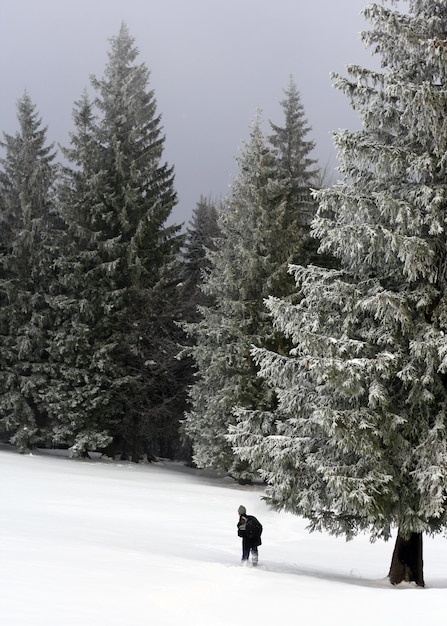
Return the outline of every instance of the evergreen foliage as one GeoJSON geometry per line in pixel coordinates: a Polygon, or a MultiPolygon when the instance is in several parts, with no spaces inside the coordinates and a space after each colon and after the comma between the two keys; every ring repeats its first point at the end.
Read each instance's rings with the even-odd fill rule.
{"type": "MultiPolygon", "coordinates": [[[[199,307],[203,306],[211,301],[210,297],[206,296],[202,289],[204,276],[210,265],[207,255],[209,251],[215,249],[215,239],[219,236],[218,219],[219,210],[216,205],[202,196],[194,209],[186,234],[185,244],[183,252],[183,277],[180,296],[182,304],[181,328],[187,330],[190,325],[199,321],[201,317],[199,307]]],[[[195,340],[192,334],[183,338],[183,347],[179,354],[184,366],[185,378],[188,382],[189,387],[193,384],[196,371],[194,360],[191,355],[191,346],[195,344],[195,340]]],[[[192,449],[189,437],[184,432],[183,424],[181,428],[182,440],[184,445],[185,459],[188,463],[192,463],[192,449]]],[[[185,405],[185,411],[190,407],[185,405]]]]}
{"type": "Polygon", "coordinates": [[[145,454],[172,456],[175,452],[178,422],[183,406],[183,384],[178,372],[180,365],[175,356],[181,331],[174,323],[178,298],[180,236],[178,226],[166,224],[176,200],[173,169],[162,161],[164,140],[153,91],[148,88],[149,73],[145,65],[137,63],[138,52],[125,24],[112,40],[104,77],[90,79],[97,95],[92,102],[85,92],[74,108],[75,129],[71,136],[71,146],[63,151],[69,164],[65,169],[60,194],[62,211],[69,228],[71,244],[65,262],[65,292],[59,302],[60,322],[52,338],[51,355],[60,370],[51,387],[54,441],[69,442],[73,453],[78,454],[111,443],[110,452],[119,451],[137,461],[145,454]]]}
{"type": "MultiPolygon", "coordinates": [[[[312,229],[323,250],[339,258],[340,269],[291,266],[301,298],[297,303],[270,297],[268,304],[276,329],[290,338],[294,346],[288,355],[257,348],[253,355],[263,377],[278,394],[279,405],[275,411],[257,412],[241,411],[232,439],[240,455],[257,468],[270,486],[270,503],[279,509],[284,508],[309,518],[311,529],[324,529],[350,537],[367,528],[373,537],[389,537],[393,526],[399,529],[399,538],[410,540],[414,534],[445,530],[447,519],[447,438],[446,434],[447,366],[447,276],[446,272],[447,128],[446,122],[447,14],[445,3],[438,0],[410,0],[408,14],[375,3],[364,10],[373,28],[362,37],[382,59],[382,72],[350,65],[347,78],[335,75],[335,85],[348,95],[364,126],[361,131],[335,133],[342,179],[331,188],[317,192],[320,208],[312,229]]],[[[420,572],[415,582],[424,583],[420,572]]]]}
{"type": "Polygon", "coordinates": [[[294,78],[290,77],[289,86],[284,90],[285,98],[281,101],[284,117],[284,126],[280,126],[270,122],[271,127],[274,132],[269,136],[269,140],[274,150],[278,165],[280,178],[287,189],[286,198],[289,206],[285,227],[290,228],[309,226],[315,214],[315,202],[311,196],[311,187],[315,184],[318,174],[315,161],[310,155],[316,144],[306,138],[311,130],[307,122],[303,105],[294,78]]]}
{"type": "Polygon", "coordinates": [[[57,262],[62,234],[62,224],[55,208],[54,188],[56,173],[54,145],[47,145],[46,131],[29,95],[25,93],[17,103],[17,114],[19,129],[15,135],[4,134],[4,139],[1,143],[5,156],[0,161],[2,168],[0,175],[0,337],[1,344],[0,391],[0,428],[19,449],[26,449],[44,437],[47,424],[45,397],[47,381],[47,336],[54,323],[51,304],[57,293],[57,262]]]}
{"type": "Polygon", "coordinates": [[[183,299],[188,309],[188,320],[197,319],[197,305],[205,303],[206,298],[201,288],[203,278],[206,271],[210,266],[206,251],[215,249],[214,241],[219,235],[218,218],[219,212],[224,210],[223,206],[218,207],[213,203],[202,196],[194,209],[187,233],[183,255],[184,264],[183,299]]]}
{"type": "MultiPolygon", "coordinates": [[[[196,465],[227,470],[241,481],[248,480],[252,476],[250,468],[236,457],[227,438],[228,428],[234,421],[234,407],[239,406],[251,409],[272,408],[276,403],[275,395],[257,374],[257,369],[250,356],[252,344],[284,349],[284,341],[271,326],[263,300],[269,295],[288,296],[293,290],[293,282],[287,274],[287,265],[292,259],[308,261],[304,243],[309,237],[297,218],[302,204],[309,205],[309,193],[303,195],[305,181],[311,181],[313,174],[308,168],[312,162],[302,160],[310,144],[303,148],[304,124],[296,124],[296,116],[286,117],[286,129],[293,119],[294,127],[283,136],[279,127],[276,147],[270,147],[261,129],[261,119],[259,113],[252,126],[250,136],[238,161],[239,173],[233,185],[227,209],[219,215],[220,236],[215,242],[216,249],[208,254],[210,266],[205,276],[203,290],[211,301],[199,308],[203,318],[187,330],[197,340],[192,352],[197,368],[197,379],[190,392],[191,408],[186,418],[185,429],[192,441],[196,465]],[[294,133],[298,127],[300,135],[297,139],[294,133]]],[[[301,120],[302,114],[295,89],[289,88],[287,106],[290,98],[295,99],[290,106],[301,120]]]]}

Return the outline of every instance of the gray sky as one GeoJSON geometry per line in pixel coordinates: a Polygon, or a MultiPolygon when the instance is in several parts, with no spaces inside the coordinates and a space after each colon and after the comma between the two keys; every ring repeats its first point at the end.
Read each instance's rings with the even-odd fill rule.
{"type": "Polygon", "coordinates": [[[148,66],[166,138],[165,158],[175,169],[179,204],[174,213],[175,222],[187,222],[201,194],[215,200],[228,195],[232,177],[237,171],[235,160],[243,140],[248,137],[250,124],[258,107],[262,109],[268,132],[267,120],[281,125],[283,121],[280,105],[291,74],[295,78],[312,132],[307,137],[317,142],[315,156],[323,166],[329,163],[332,170],[337,165],[330,132],[342,128],[358,128],[358,121],[346,98],[331,86],[330,71],[345,73],[346,64],[356,63],[369,67],[376,63],[359,39],[359,32],[370,27],[359,14],[369,0],[13,0],[2,0],[0,7],[0,132],[14,133],[17,129],[16,102],[26,88],[48,129],[48,140],[67,145],[73,105],[89,82],[89,75],[103,76],[110,37],[117,34],[122,20],[126,22],[140,52],[139,60],[148,66]]]}

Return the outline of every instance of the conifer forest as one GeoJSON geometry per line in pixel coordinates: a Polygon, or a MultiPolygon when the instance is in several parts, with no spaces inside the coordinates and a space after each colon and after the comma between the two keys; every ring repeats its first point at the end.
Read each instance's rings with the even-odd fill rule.
{"type": "Polygon", "coordinates": [[[332,81],[361,119],[361,130],[333,132],[339,165],[336,182],[329,181],[313,156],[315,144],[294,76],[278,95],[283,119],[264,122],[260,110],[253,117],[237,163],[238,171],[228,196],[219,202],[199,197],[186,230],[169,219],[177,201],[174,166],[164,159],[164,133],[149,72],[125,23],[111,40],[105,69],[73,105],[69,145],[57,147],[47,141],[47,129],[27,91],[17,101],[17,133],[2,135],[0,166],[0,440],[25,452],[37,447],[64,448],[74,457],[97,451],[108,457],[135,461],[169,458],[228,473],[242,484],[262,478],[270,506],[306,517],[311,530],[323,530],[350,538],[366,530],[373,539],[387,539],[398,529],[388,577],[393,584],[406,580],[424,586],[422,536],[447,531],[447,6],[445,0],[371,3],[363,10],[370,26],[361,39],[380,63],[375,71],[349,64],[345,75],[333,74],[332,81]]]}

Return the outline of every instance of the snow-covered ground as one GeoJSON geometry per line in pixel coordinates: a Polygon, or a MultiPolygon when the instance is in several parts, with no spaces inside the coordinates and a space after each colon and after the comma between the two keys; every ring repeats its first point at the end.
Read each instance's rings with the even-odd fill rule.
{"type": "Polygon", "coordinates": [[[298,624],[309,626],[385,626],[395,624],[436,626],[445,623],[447,616],[447,540],[440,537],[425,540],[424,550],[426,590],[407,585],[392,587],[385,581],[394,542],[371,544],[366,536],[348,542],[322,534],[307,534],[304,521],[289,514],[279,514],[269,510],[261,498],[261,488],[236,486],[226,479],[215,479],[175,464],[142,465],[74,460],[44,455],[23,456],[7,451],[0,451],[0,621],[3,626],[190,626],[231,626],[246,623],[259,625],[298,624]],[[240,565],[240,539],[236,536],[237,508],[242,503],[263,522],[264,530],[258,569],[240,565]]]}

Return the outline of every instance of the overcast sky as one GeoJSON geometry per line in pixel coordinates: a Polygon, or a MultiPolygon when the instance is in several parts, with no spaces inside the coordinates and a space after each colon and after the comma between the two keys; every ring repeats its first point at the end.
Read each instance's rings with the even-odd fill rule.
{"type": "Polygon", "coordinates": [[[0,57],[1,61],[0,132],[14,133],[17,129],[16,102],[27,89],[48,129],[48,140],[67,145],[73,105],[89,82],[90,75],[102,76],[109,47],[109,38],[117,34],[122,21],[126,22],[140,52],[139,60],[148,66],[166,138],[165,158],[175,169],[179,204],[174,213],[175,222],[188,222],[193,208],[202,194],[215,200],[228,195],[232,177],[237,172],[236,157],[258,107],[262,109],[264,118],[282,126],[282,112],[279,102],[292,74],[298,87],[312,132],[307,136],[317,144],[315,155],[322,165],[336,166],[331,132],[340,128],[358,128],[358,121],[346,98],[331,86],[330,71],[345,73],[346,64],[356,63],[370,67],[375,63],[358,36],[368,25],[359,14],[369,0],[2,0],[0,7],[0,57]]]}

